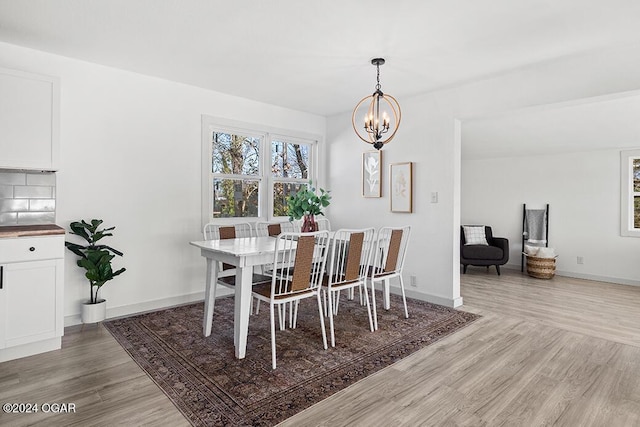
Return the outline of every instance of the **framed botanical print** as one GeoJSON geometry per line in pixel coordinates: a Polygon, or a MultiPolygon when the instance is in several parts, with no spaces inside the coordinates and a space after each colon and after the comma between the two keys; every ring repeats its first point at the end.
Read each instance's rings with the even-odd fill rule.
{"type": "Polygon", "coordinates": [[[395,163],[390,165],[390,172],[389,176],[390,186],[390,194],[391,212],[397,212],[412,213],[412,162],[407,162],[405,163],[395,163]]]}
{"type": "Polygon", "coordinates": [[[366,198],[377,198],[381,197],[381,152],[376,150],[377,151],[372,151],[363,153],[362,176],[362,195],[366,198]]]}

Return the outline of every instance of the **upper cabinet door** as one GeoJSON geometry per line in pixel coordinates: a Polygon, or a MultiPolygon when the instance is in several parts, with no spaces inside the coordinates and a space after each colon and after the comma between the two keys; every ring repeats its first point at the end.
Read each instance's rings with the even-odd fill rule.
{"type": "Polygon", "coordinates": [[[58,169],[59,139],[59,82],[58,78],[0,68],[0,168],[54,171],[58,169]]]}

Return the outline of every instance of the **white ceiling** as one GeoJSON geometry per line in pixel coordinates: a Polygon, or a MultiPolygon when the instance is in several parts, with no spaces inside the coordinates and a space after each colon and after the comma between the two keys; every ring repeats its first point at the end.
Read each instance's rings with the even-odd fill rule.
{"type": "Polygon", "coordinates": [[[639,42],[640,2],[636,0],[369,0],[314,1],[292,0],[28,0],[0,0],[0,41],[147,74],[307,112],[326,115],[349,111],[359,99],[373,91],[375,83],[375,69],[369,62],[372,57],[383,56],[388,60],[381,70],[382,89],[400,99],[440,87],[449,86],[580,53],[639,42]]]}
{"type": "Polygon", "coordinates": [[[640,146],[640,94],[636,93],[627,94],[589,100],[563,105],[551,106],[512,112],[487,118],[465,121],[462,128],[463,158],[470,159],[540,155],[563,152],[588,151],[616,148],[622,149],[640,146]]]}
{"type": "MultiPolygon", "coordinates": [[[[351,110],[360,99],[374,90],[376,72],[369,59],[382,55],[388,62],[381,69],[382,89],[402,101],[403,97],[451,86],[574,55],[612,48],[636,45],[640,40],[640,0],[347,0],[335,1],[271,0],[0,0],[0,41],[172,80],[289,108],[327,116],[351,110]]],[[[463,158],[474,158],[544,154],[550,152],[640,146],[640,96],[635,95],[571,105],[552,106],[463,122],[463,158]]]]}

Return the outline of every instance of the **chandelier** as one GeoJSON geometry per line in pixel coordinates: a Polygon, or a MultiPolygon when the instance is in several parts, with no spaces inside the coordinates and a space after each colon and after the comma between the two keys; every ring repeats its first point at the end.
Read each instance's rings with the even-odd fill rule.
{"type": "Polygon", "coordinates": [[[396,133],[400,124],[401,116],[400,106],[395,98],[381,91],[380,78],[380,66],[386,62],[383,58],[375,58],[370,61],[377,68],[377,82],[374,93],[362,99],[356,106],[353,112],[352,119],[352,123],[354,130],[360,139],[369,144],[372,144],[375,149],[380,150],[384,145],[392,140],[396,133]],[[362,123],[358,126],[356,122],[362,123]]]}

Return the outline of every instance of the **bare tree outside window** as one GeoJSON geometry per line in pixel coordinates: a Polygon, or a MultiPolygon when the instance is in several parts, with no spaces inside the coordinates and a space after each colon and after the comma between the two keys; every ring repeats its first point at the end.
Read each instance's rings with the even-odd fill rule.
{"type": "Polygon", "coordinates": [[[206,153],[202,184],[203,188],[203,211],[204,221],[227,218],[243,218],[252,219],[263,218],[270,220],[289,216],[287,198],[307,186],[308,182],[317,178],[314,170],[317,141],[301,136],[297,136],[295,132],[272,134],[252,124],[241,125],[237,122],[227,123],[203,115],[203,127],[206,131],[203,141],[203,148],[206,153]]]}
{"type": "Polygon", "coordinates": [[[259,216],[258,207],[259,199],[258,195],[260,166],[260,138],[221,132],[213,132],[212,171],[214,175],[213,186],[213,218],[230,217],[255,217],[259,216]]]}
{"type": "Polygon", "coordinates": [[[295,143],[277,140],[272,140],[271,155],[272,165],[271,170],[274,181],[273,188],[273,216],[288,216],[287,197],[293,195],[302,187],[305,186],[309,178],[309,164],[311,148],[310,144],[305,144],[295,143]]]}

